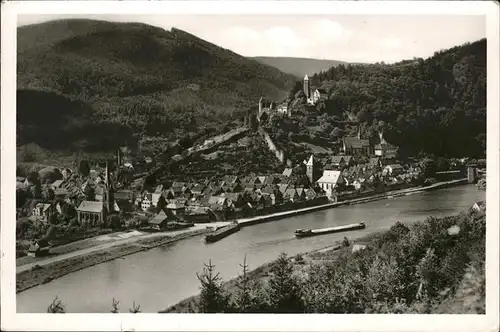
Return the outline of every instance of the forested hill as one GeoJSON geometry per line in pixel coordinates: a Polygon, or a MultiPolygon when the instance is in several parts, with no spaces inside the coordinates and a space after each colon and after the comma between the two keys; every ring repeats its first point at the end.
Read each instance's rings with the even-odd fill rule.
{"type": "Polygon", "coordinates": [[[286,73],[292,74],[299,78],[303,78],[305,74],[311,75],[318,72],[327,70],[331,67],[336,66],[340,64],[347,64],[346,62],[334,60],[315,59],[309,58],[280,57],[271,57],[259,56],[253,58],[261,63],[269,65],[279,69],[283,72],[286,73]]]}
{"type": "Polygon", "coordinates": [[[112,149],[145,135],[174,139],[196,134],[208,128],[219,128],[233,120],[239,119],[248,107],[257,103],[260,95],[275,99],[283,99],[292,86],[296,78],[271,67],[216,46],[186,32],[176,29],[169,31],[139,23],[116,23],[88,20],[60,20],[18,28],[18,90],[43,91],[34,93],[29,92],[18,95],[18,99],[33,96],[42,102],[34,108],[34,100],[18,103],[18,126],[23,128],[18,138],[18,145],[32,140],[44,147],[52,148],[54,141],[44,141],[44,133],[57,131],[67,127],[67,123],[56,121],[35,122],[30,114],[34,112],[44,113],[49,111],[52,117],[62,116],[66,113],[72,113],[72,123],[78,122],[79,112],[68,108],[85,103],[94,124],[92,134],[85,138],[69,136],[56,147],[74,148],[74,143],[78,140],[80,146],[96,149],[112,149]],[[116,139],[101,139],[113,132],[116,139]],[[65,98],[76,102],[59,104],[65,98]]]}
{"type": "MultiPolygon", "coordinates": [[[[326,103],[326,113],[323,120],[335,126],[339,118],[355,117],[364,125],[363,132],[376,141],[377,137],[376,130],[383,130],[387,141],[400,146],[401,152],[414,155],[421,153],[439,156],[483,156],[486,148],[486,39],[437,52],[428,59],[416,59],[389,65],[380,64],[368,65],[340,65],[315,74],[310,78],[315,86],[326,88],[329,97],[326,103]]],[[[292,92],[296,92],[301,88],[298,83],[292,92]]]]}

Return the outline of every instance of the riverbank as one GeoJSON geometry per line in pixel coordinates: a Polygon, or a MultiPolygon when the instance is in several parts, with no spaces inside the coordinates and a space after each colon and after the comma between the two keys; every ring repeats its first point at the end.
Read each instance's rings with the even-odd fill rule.
{"type": "MultiPolygon", "coordinates": [[[[175,235],[161,233],[143,235],[108,243],[62,255],[38,261],[32,261],[28,264],[18,266],[17,273],[16,292],[20,292],[38,285],[46,283],[70,273],[108,261],[164,245],[209,232],[205,224],[197,224],[194,229],[180,231],[175,235]]],[[[364,203],[394,197],[417,193],[429,190],[439,189],[461,184],[467,181],[463,179],[459,180],[443,182],[424,187],[409,188],[385,193],[374,196],[348,200],[300,209],[238,220],[242,227],[260,223],[312,212],[344,205],[364,203]]],[[[209,226],[215,226],[212,222],[209,226]]],[[[224,222],[219,224],[228,224],[224,222]]]]}
{"type": "MultiPolygon", "coordinates": [[[[305,253],[298,254],[293,257],[289,257],[290,262],[295,265],[300,264],[305,264],[322,259],[326,262],[326,260],[330,262],[338,258],[341,252],[345,252],[340,242],[338,242],[325,248],[320,249],[305,253]],[[299,263],[297,261],[298,257],[304,260],[299,263]],[[323,259],[327,257],[329,259],[323,259]]],[[[159,313],[188,313],[192,311],[201,296],[199,294],[187,298],[165,309],[158,312],[159,313]]],[[[253,282],[264,282],[269,277],[271,270],[275,264],[275,261],[271,261],[251,270],[247,274],[248,278],[253,282]]],[[[239,277],[235,277],[226,282],[223,283],[223,289],[228,294],[233,294],[239,290],[237,283],[239,277]]],[[[364,241],[362,237],[355,242],[358,243],[365,241],[373,237],[372,234],[365,237],[364,241]]]]}
{"type": "MultiPolygon", "coordinates": [[[[485,314],[485,250],[486,212],[469,210],[458,215],[439,218],[432,218],[406,226],[398,222],[388,230],[365,235],[346,245],[336,242],[325,248],[286,258],[291,269],[283,268],[283,260],[279,259],[262,265],[246,273],[252,287],[250,307],[240,308],[237,300],[241,290],[238,286],[238,277],[222,283],[222,290],[230,299],[229,305],[215,309],[215,312],[266,313],[288,312],[331,313],[410,313],[485,314]],[[269,289],[274,286],[267,281],[291,277],[296,284],[297,307],[287,307],[290,304],[273,301],[279,295],[269,289]],[[342,282],[330,282],[333,280],[342,280],[342,282]],[[286,273],[277,277],[276,273],[286,273]],[[405,271],[417,271],[409,274],[405,271]]],[[[180,313],[199,312],[200,293],[183,300],[158,313],[180,313]]]]}
{"type": "Polygon", "coordinates": [[[16,294],[33,287],[46,283],[70,273],[74,272],[102,263],[143,251],[173,243],[188,238],[204,234],[210,231],[207,229],[198,229],[190,232],[187,232],[172,236],[170,235],[161,235],[137,240],[133,242],[116,245],[89,253],[76,256],[66,259],[43,265],[35,265],[31,268],[17,273],[16,280],[16,294]]]}
{"type": "Polygon", "coordinates": [[[358,204],[391,198],[400,197],[406,195],[421,193],[421,192],[446,188],[458,185],[467,184],[467,179],[458,179],[456,180],[446,181],[433,184],[433,185],[409,188],[381,193],[376,195],[346,200],[338,202],[334,202],[315,206],[294,210],[279,212],[271,214],[247,218],[239,219],[238,222],[242,227],[289,217],[336,207],[346,205],[358,204]]]}

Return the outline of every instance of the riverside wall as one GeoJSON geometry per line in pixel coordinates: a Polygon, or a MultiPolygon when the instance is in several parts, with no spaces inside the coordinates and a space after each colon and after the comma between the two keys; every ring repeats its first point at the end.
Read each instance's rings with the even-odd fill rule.
{"type": "Polygon", "coordinates": [[[393,191],[388,191],[381,194],[365,197],[351,199],[309,207],[288,211],[279,212],[271,214],[242,219],[238,220],[242,227],[256,224],[304,214],[344,205],[359,204],[379,200],[407,195],[421,192],[447,188],[468,183],[466,177],[465,179],[461,179],[438,183],[423,187],[416,187],[393,191]]]}

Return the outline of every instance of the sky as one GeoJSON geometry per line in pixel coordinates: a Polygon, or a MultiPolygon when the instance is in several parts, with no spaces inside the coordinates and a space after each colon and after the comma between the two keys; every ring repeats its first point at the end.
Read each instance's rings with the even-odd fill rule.
{"type": "Polygon", "coordinates": [[[18,15],[18,26],[63,18],[84,18],[123,22],[140,22],[160,27],[169,30],[173,27],[186,31],[215,44],[245,56],[279,56],[298,57],[372,63],[384,61],[390,63],[415,57],[428,58],[436,51],[475,41],[486,37],[485,17],[480,15],[301,15],[272,15],[84,15],[18,15]]]}

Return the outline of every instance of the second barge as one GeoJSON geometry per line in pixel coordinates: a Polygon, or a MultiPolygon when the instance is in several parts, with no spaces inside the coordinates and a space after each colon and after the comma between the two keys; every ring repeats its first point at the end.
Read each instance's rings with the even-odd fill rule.
{"type": "Polygon", "coordinates": [[[210,233],[205,236],[205,242],[207,243],[211,243],[215,242],[240,230],[240,226],[241,227],[237,221],[234,222],[228,225],[216,229],[210,233]]]}
{"type": "Polygon", "coordinates": [[[325,234],[341,232],[353,230],[364,229],[366,226],[364,222],[360,222],[362,223],[358,223],[340,226],[320,229],[310,230],[312,229],[297,229],[294,233],[297,238],[307,237],[321,235],[325,234]]]}

